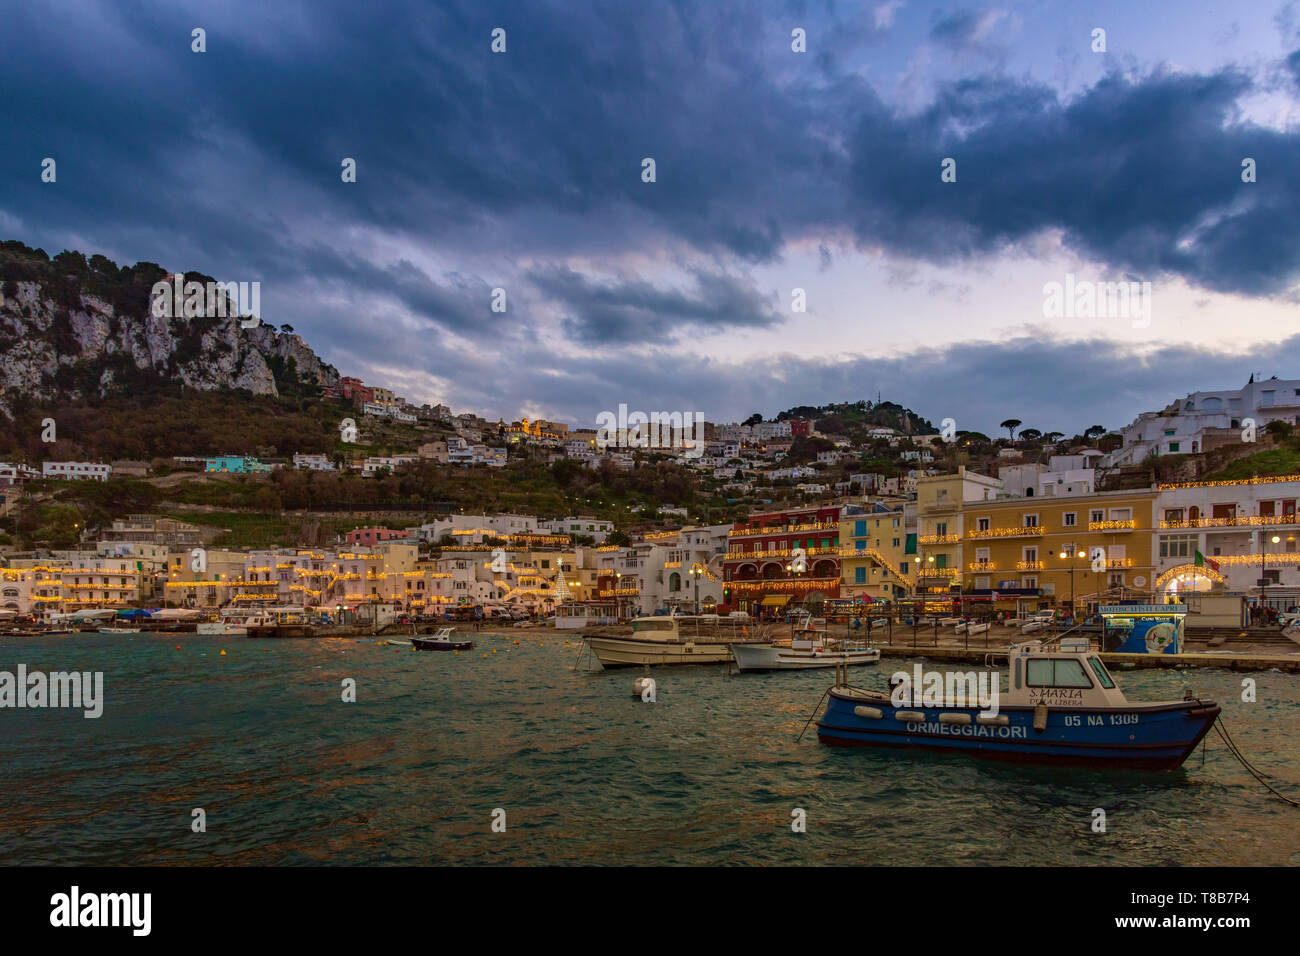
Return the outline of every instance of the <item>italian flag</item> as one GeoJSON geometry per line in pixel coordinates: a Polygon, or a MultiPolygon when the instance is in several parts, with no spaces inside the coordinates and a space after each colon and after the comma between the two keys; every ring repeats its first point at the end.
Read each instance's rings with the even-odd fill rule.
{"type": "Polygon", "coordinates": [[[1206,558],[1198,549],[1195,553],[1194,565],[1199,566],[1207,566],[1219,573],[1220,568],[1219,563],[1215,561],[1206,558]]]}

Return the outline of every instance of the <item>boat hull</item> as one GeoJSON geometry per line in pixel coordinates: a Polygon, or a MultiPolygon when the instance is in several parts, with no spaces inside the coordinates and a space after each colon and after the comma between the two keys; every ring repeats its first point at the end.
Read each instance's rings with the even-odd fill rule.
{"type": "Polygon", "coordinates": [[[1214,723],[1221,709],[1214,701],[1199,700],[1091,708],[1048,708],[1045,729],[1034,730],[1035,708],[1024,706],[1004,706],[998,711],[1008,719],[1005,726],[979,724],[977,708],[919,706],[894,708],[883,695],[833,688],[817,728],[820,742],[837,746],[873,746],[936,751],[962,752],[985,758],[1024,762],[1152,769],[1176,769],[1186,760],[1214,723]],[[967,715],[971,723],[946,723],[940,715],[967,715]]]}
{"type": "Polygon", "coordinates": [[[729,663],[732,659],[732,648],[740,645],[728,643],[640,641],[629,638],[588,636],[585,640],[602,666],[608,669],[647,665],[656,666],[729,663]]]}
{"type": "Polygon", "coordinates": [[[839,651],[795,649],[789,647],[754,645],[733,645],[731,649],[739,671],[746,673],[797,670],[825,669],[839,665],[856,666],[876,664],[880,658],[880,651],[875,648],[839,651]]]}
{"type": "Polygon", "coordinates": [[[248,636],[248,629],[240,626],[217,623],[201,622],[196,627],[196,634],[200,636],[237,636],[244,637],[248,636]]]}
{"type": "Polygon", "coordinates": [[[409,641],[417,650],[428,651],[444,651],[467,650],[473,649],[474,645],[473,641],[439,641],[414,637],[409,641]]]}

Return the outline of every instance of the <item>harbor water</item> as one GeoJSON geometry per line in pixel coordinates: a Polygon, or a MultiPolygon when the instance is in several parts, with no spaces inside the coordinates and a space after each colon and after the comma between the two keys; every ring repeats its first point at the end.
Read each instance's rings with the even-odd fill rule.
{"type": "MultiPolygon", "coordinates": [[[[270,640],[139,634],[0,639],[0,670],[104,672],[103,715],[87,720],[80,710],[0,709],[0,864],[233,864],[268,865],[482,864],[1201,865],[1300,864],[1300,811],[1267,794],[1232,758],[1213,732],[1179,772],[1104,771],[1005,764],[963,756],[823,747],[813,725],[796,740],[833,677],[830,671],[735,676],[721,666],[658,668],[656,703],[634,699],[631,685],[641,670],[602,671],[572,638],[479,633],[474,651],[422,653],[369,640],[270,640]],[[1095,807],[1106,812],[1106,833],[1092,832],[1095,807]],[[791,832],[796,808],[806,813],[806,833],[791,832]],[[343,701],[345,680],[355,680],[355,702],[343,701]],[[192,829],[200,807],[207,829],[192,829]]],[[[1180,699],[1187,687],[1222,704],[1223,717],[1243,752],[1290,796],[1300,791],[1300,684],[1294,675],[1202,669],[1116,672],[1129,699],[1180,699]],[[1256,680],[1256,703],[1241,701],[1245,677],[1256,680]]],[[[911,661],[888,659],[851,673],[860,686],[884,689],[888,675],[911,661]]]]}

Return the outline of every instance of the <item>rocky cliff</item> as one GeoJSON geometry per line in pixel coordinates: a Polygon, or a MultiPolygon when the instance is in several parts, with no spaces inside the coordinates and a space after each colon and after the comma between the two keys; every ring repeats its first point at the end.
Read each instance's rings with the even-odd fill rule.
{"type": "MultiPolygon", "coordinates": [[[[299,335],[262,322],[255,325],[236,314],[235,304],[220,291],[216,300],[209,294],[197,308],[185,309],[180,301],[158,308],[156,285],[176,278],[152,262],[120,268],[104,257],[64,251],[50,260],[45,253],[12,241],[0,243],[0,413],[11,418],[13,408],[22,401],[74,401],[91,396],[136,391],[154,384],[179,384],[205,391],[244,389],[255,394],[278,395],[277,380],[321,387],[336,383],[339,371],[322,361],[299,335]]],[[[184,278],[210,288],[211,278],[191,273],[184,278]]]]}

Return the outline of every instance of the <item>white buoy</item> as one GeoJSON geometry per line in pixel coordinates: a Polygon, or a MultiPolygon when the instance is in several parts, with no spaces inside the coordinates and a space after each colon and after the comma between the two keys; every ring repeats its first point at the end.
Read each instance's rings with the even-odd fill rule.
{"type": "Polygon", "coordinates": [[[653,678],[647,677],[639,677],[634,680],[633,685],[634,696],[639,698],[644,702],[656,702],[656,684],[653,678]]]}

